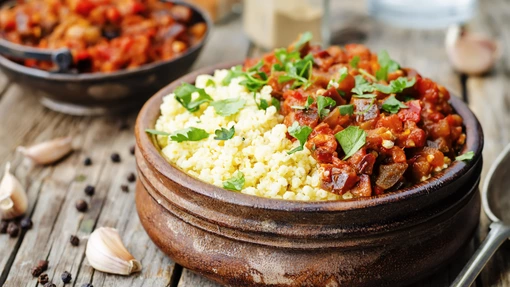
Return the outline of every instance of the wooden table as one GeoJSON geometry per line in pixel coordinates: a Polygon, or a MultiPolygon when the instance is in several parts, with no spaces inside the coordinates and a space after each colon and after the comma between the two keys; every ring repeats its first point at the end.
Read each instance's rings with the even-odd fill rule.
{"type": "MultiPolygon", "coordinates": [[[[150,241],[139,222],[134,205],[134,183],[129,183],[129,192],[122,192],[120,186],[127,183],[127,175],[135,170],[134,158],[129,151],[134,142],[132,129],[136,116],[136,111],[120,118],[104,117],[77,117],[60,114],[42,107],[29,88],[10,83],[2,76],[0,82],[0,171],[8,160],[13,164],[13,171],[27,189],[30,204],[28,213],[34,220],[34,228],[14,239],[0,234],[0,285],[7,287],[34,286],[38,283],[29,272],[39,259],[50,260],[49,278],[62,287],[60,276],[63,271],[71,272],[73,279],[71,286],[79,286],[89,282],[96,286],[164,286],[197,287],[218,285],[175,264],[150,241]],[[128,248],[144,267],[142,272],[128,277],[116,276],[94,271],[85,258],[86,239],[93,229],[101,226],[115,227],[119,230],[128,248]],[[72,135],[79,149],[56,165],[29,169],[15,152],[17,145],[28,145],[65,135],[72,135]],[[86,199],[91,206],[87,213],[79,213],[74,206],[77,199],[86,199]],[[77,235],[83,240],[78,247],[70,246],[69,240],[70,235],[77,235]],[[90,198],[83,191],[88,184],[96,186],[96,194],[90,198]],[[109,157],[112,152],[121,153],[121,163],[112,163],[109,157]],[[90,166],[83,166],[83,159],[89,156],[94,163],[90,166]],[[129,129],[120,129],[118,121],[127,121],[129,129]]],[[[349,27],[353,28],[333,37],[338,42],[361,42],[376,50],[385,49],[404,66],[412,66],[425,75],[447,86],[453,94],[462,96],[479,118],[484,129],[486,142],[484,152],[485,163],[483,177],[497,155],[510,140],[510,94],[506,89],[510,89],[510,2],[501,0],[483,1],[479,15],[468,25],[471,29],[491,35],[500,39],[505,53],[492,74],[483,77],[466,77],[453,72],[448,63],[443,44],[445,31],[417,31],[395,28],[372,20],[367,17],[362,1],[334,1],[333,24],[334,30],[349,27]]],[[[235,18],[216,26],[210,40],[194,68],[206,66],[217,62],[238,60],[260,54],[242,33],[241,19],[235,18]]],[[[485,269],[476,282],[476,286],[510,286],[510,253],[509,244],[504,245],[485,269]]],[[[480,240],[487,233],[488,220],[482,215],[479,233],[469,245],[469,251],[458,258],[446,269],[415,286],[448,286],[480,240]]]]}

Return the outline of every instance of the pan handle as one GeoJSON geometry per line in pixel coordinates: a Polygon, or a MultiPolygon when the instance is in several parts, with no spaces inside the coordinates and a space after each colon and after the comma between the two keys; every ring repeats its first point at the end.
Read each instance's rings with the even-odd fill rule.
{"type": "Polygon", "coordinates": [[[4,39],[0,38],[0,54],[8,56],[19,59],[33,59],[41,61],[50,61],[54,63],[58,68],[58,72],[64,72],[68,71],[72,63],[73,59],[72,55],[69,49],[65,48],[55,49],[57,50],[43,49],[30,47],[13,43],[4,39]]]}

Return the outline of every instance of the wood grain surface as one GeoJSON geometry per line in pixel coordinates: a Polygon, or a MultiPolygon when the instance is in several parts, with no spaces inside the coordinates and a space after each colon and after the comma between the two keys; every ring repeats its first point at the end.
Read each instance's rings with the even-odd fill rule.
{"type": "MultiPolygon", "coordinates": [[[[13,171],[27,189],[29,200],[29,214],[34,222],[33,228],[14,239],[0,234],[0,287],[39,286],[29,271],[41,259],[50,260],[49,277],[58,286],[63,286],[60,276],[63,271],[69,271],[73,277],[72,283],[66,286],[80,286],[84,283],[91,283],[95,286],[146,286],[211,287],[219,285],[175,264],[158,250],[145,233],[139,222],[134,205],[134,185],[127,181],[128,174],[135,171],[134,158],[129,151],[134,142],[132,131],[136,112],[116,117],[76,117],[59,114],[41,106],[31,89],[10,83],[0,73],[0,173],[7,162],[11,162],[13,171]],[[84,255],[87,237],[98,226],[117,227],[127,247],[143,265],[142,272],[129,276],[117,276],[95,271],[91,268],[84,255]],[[50,166],[40,167],[28,165],[15,150],[17,146],[33,144],[64,135],[73,135],[75,151],[58,163],[50,166]],[[75,202],[84,198],[91,208],[85,213],[76,211],[75,202]],[[82,241],[77,248],[69,244],[70,235],[78,235],[82,241]],[[83,192],[86,185],[95,185],[96,191],[92,198],[83,192]],[[121,163],[113,163],[109,156],[116,151],[121,155],[121,163]],[[83,159],[89,156],[94,163],[90,166],[83,166],[83,159]],[[128,185],[130,190],[123,193],[120,185],[128,185]],[[126,123],[128,128],[122,128],[120,123],[126,123]]],[[[453,71],[448,63],[444,46],[445,30],[419,31],[392,27],[368,18],[363,1],[332,1],[333,43],[361,42],[376,50],[385,49],[404,66],[416,68],[422,75],[429,77],[448,87],[452,94],[465,97],[482,124],[485,134],[484,164],[483,177],[497,155],[510,140],[510,28],[510,2],[502,0],[481,1],[479,14],[469,25],[470,29],[498,38],[503,48],[503,56],[493,72],[482,77],[464,77],[453,71]]],[[[193,69],[221,62],[241,60],[248,56],[257,56],[264,52],[252,46],[242,31],[241,19],[237,17],[216,26],[208,43],[193,69]]],[[[477,235],[447,268],[415,286],[448,286],[487,232],[489,222],[482,213],[480,229],[477,235]]],[[[475,286],[510,286],[510,244],[504,244],[478,278],[475,286]]]]}

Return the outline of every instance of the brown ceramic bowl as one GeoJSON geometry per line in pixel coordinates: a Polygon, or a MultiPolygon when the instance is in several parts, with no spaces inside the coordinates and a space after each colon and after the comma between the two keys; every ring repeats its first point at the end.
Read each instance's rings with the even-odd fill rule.
{"type": "Polygon", "coordinates": [[[117,71],[110,73],[90,73],[76,74],[51,72],[28,67],[10,60],[0,54],[0,67],[10,80],[24,86],[28,86],[41,97],[41,102],[49,108],[60,112],[77,115],[91,115],[123,112],[127,109],[142,105],[145,100],[170,82],[186,73],[196,60],[208,37],[212,28],[212,23],[208,16],[202,10],[191,4],[179,1],[179,5],[185,5],[195,11],[191,23],[203,22],[207,23],[207,31],[202,40],[190,48],[182,55],[176,58],[165,61],[160,61],[144,65],[135,69],[117,71]]]}
{"type": "Polygon", "coordinates": [[[136,157],[139,180],[137,184],[136,205],[141,222],[152,240],[177,263],[220,283],[231,286],[392,286],[409,284],[429,275],[448,262],[462,246],[469,242],[478,223],[480,208],[478,186],[482,164],[483,133],[477,119],[464,103],[456,97],[452,97],[452,105],[464,119],[467,136],[465,151],[472,150],[476,156],[469,162],[455,162],[442,173],[413,187],[380,196],[349,201],[305,202],[277,200],[256,197],[230,191],[205,183],[188,175],[164,159],[153,138],[145,133],[145,129],[153,127],[159,115],[162,98],[183,82],[193,83],[198,74],[211,74],[215,69],[228,67],[232,65],[217,65],[188,75],[172,83],[160,91],[145,104],[138,117],[136,127],[136,157]]]}

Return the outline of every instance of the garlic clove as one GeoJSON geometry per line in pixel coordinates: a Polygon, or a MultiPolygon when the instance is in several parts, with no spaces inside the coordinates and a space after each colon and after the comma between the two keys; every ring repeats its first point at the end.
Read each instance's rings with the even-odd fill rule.
{"type": "Polygon", "coordinates": [[[28,201],[26,193],[23,187],[19,181],[15,176],[10,173],[10,163],[6,163],[5,172],[2,180],[0,183],[0,218],[8,220],[23,215],[26,211],[28,207],[28,201]]]}
{"type": "Polygon", "coordinates": [[[24,155],[24,156],[29,158],[37,164],[44,165],[53,163],[57,161],[72,151],[72,137],[66,137],[58,138],[29,147],[25,147],[21,146],[16,149],[24,155]]]}
{"type": "Polygon", "coordinates": [[[461,27],[457,26],[449,27],[446,37],[445,43],[447,54],[451,63],[455,70],[470,75],[479,75],[488,72],[494,65],[501,55],[498,42],[480,35],[466,33],[461,27]]]}
{"type": "Polygon", "coordinates": [[[133,257],[125,247],[116,229],[106,227],[97,228],[90,236],[86,248],[86,256],[91,266],[95,269],[103,272],[122,275],[129,275],[129,274],[141,271],[142,267],[140,262],[133,257]]]}

